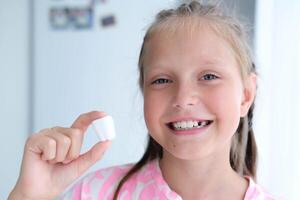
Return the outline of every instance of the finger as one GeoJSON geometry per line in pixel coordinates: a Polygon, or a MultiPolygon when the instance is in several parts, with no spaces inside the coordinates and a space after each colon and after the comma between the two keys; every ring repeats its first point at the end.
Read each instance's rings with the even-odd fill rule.
{"type": "Polygon", "coordinates": [[[46,134],[46,136],[55,140],[56,142],[56,153],[55,158],[50,161],[52,164],[57,162],[61,162],[65,160],[67,154],[71,145],[71,138],[70,138],[57,130],[58,128],[59,127],[55,127],[51,129],[52,131],[46,134]]]}
{"type": "Polygon", "coordinates": [[[85,113],[80,115],[74,122],[71,127],[72,128],[77,128],[79,129],[84,133],[91,123],[95,120],[103,117],[107,115],[103,112],[95,111],[90,111],[92,112],[85,113]]]}
{"type": "Polygon", "coordinates": [[[106,141],[102,142],[99,142],[92,147],[89,151],[79,156],[79,158],[70,164],[78,170],[78,174],[80,175],[85,172],[85,171],[99,160],[100,160],[107,149],[111,144],[111,141],[106,141]]]}
{"type": "Polygon", "coordinates": [[[76,128],[71,128],[57,127],[57,131],[61,132],[62,133],[71,139],[71,144],[69,148],[68,152],[65,159],[67,163],[69,161],[70,161],[79,157],[81,148],[83,141],[83,134],[81,130],[76,128]]]}
{"type": "Polygon", "coordinates": [[[54,139],[47,137],[43,137],[44,141],[45,139],[44,145],[42,142],[42,146],[43,150],[42,157],[40,157],[44,160],[51,160],[55,158],[56,156],[56,141],[54,139]]]}
{"type": "Polygon", "coordinates": [[[56,152],[56,142],[55,140],[44,135],[38,134],[33,134],[35,135],[30,136],[26,144],[26,146],[25,148],[30,152],[41,155],[41,158],[44,160],[50,160],[55,158],[56,152]]]}

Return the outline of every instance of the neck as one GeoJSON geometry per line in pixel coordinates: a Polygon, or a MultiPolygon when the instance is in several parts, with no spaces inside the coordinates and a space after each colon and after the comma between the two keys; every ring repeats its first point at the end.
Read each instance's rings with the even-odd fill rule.
{"type": "Polygon", "coordinates": [[[230,166],[229,157],[229,150],[227,150],[228,154],[224,155],[224,151],[219,153],[218,155],[210,156],[197,160],[186,160],[175,157],[166,151],[164,151],[163,156],[160,162],[160,166],[164,178],[172,190],[176,191],[184,199],[221,199],[225,196],[237,196],[241,197],[233,199],[242,199],[246,191],[248,185],[246,180],[238,175],[230,166]]]}

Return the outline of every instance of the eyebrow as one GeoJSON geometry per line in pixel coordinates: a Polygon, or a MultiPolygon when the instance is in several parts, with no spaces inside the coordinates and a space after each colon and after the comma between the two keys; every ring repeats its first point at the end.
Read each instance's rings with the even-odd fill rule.
{"type": "MultiPolygon", "coordinates": [[[[201,66],[206,67],[213,66],[219,68],[220,68],[225,65],[224,62],[223,62],[219,59],[208,60],[206,59],[207,60],[200,62],[202,63],[197,65],[197,66],[201,66]]],[[[173,65],[168,63],[162,62],[159,62],[145,66],[144,70],[145,72],[148,71],[153,71],[153,70],[169,68],[168,66],[173,65]]]]}

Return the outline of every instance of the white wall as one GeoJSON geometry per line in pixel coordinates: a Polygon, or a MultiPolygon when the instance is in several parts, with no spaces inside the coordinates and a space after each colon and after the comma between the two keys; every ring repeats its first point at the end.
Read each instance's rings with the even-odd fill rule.
{"type": "MultiPolygon", "coordinates": [[[[48,12],[52,6],[58,6],[61,2],[53,1],[35,1],[35,28],[34,33],[35,37],[34,56],[34,94],[33,133],[46,127],[59,126],[70,126],[79,114],[93,110],[102,110],[113,116],[115,122],[117,137],[101,161],[94,165],[89,171],[113,165],[135,162],[140,158],[145,148],[147,132],[144,125],[142,104],[138,87],[138,73],[137,66],[139,51],[146,28],[153,19],[156,12],[162,8],[170,6],[170,2],[157,0],[149,1],[131,0],[127,1],[117,0],[95,6],[95,21],[91,30],[52,30],[49,25],[48,12]],[[99,26],[99,18],[106,14],[114,14],[116,19],[116,26],[105,28],[99,26]]],[[[88,130],[84,138],[83,153],[98,141],[93,130],[88,130]]],[[[66,6],[85,5],[87,1],[70,1],[66,6]]]]}
{"type": "Polygon", "coordinates": [[[0,83],[0,124],[1,128],[0,153],[0,199],[6,199],[10,190],[11,190],[16,181],[19,171],[22,155],[24,143],[28,133],[28,77],[28,32],[29,28],[28,19],[28,1],[24,0],[1,0],[0,3],[0,83]]]}
{"type": "Polygon", "coordinates": [[[300,161],[299,157],[300,153],[300,147],[299,143],[300,139],[299,117],[300,109],[300,88],[300,69],[300,16],[299,12],[300,8],[300,2],[295,0],[290,1],[274,0],[262,0],[257,2],[256,22],[256,39],[255,41],[257,62],[260,75],[259,84],[259,103],[256,115],[256,134],[258,138],[260,153],[259,181],[264,185],[274,194],[285,199],[294,200],[299,199],[300,161]]]}

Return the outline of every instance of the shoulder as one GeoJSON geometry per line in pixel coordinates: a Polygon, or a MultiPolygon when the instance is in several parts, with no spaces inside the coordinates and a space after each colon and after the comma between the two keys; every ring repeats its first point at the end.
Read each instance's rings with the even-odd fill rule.
{"type": "MultiPolygon", "coordinates": [[[[93,172],[88,174],[80,180],[59,199],[67,200],[70,199],[74,200],[87,199],[100,199],[111,200],[118,185],[120,181],[126,174],[135,164],[131,162],[130,164],[115,166],[102,169],[93,172]]],[[[154,161],[150,161],[143,166],[127,180],[122,187],[119,194],[120,195],[125,198],[134,199],[147,199],[147,197],[155,195],[163,195],[161,191],[165,186],[163,183],[158,166],[158,163],[155,159],[154,161]],[[161,184],[159,188],[157,184],[161,184]]]]}
{"type": "Polygon", "coordinates": [[[65,192],[63,196],[58,199],[65,199],[63,200],[72,199],[81,199],[84,197],[90,198],[94,199],[95,197],[104,196],[108,192],[112,193],[116,188],[119,182],[123,177],[134,165],[134,163],[130,163],[130,164],[121,165],[109,167],[97,170],[92,172],[88,174],[78,181],[75,185],[65,192]]]}
{"type": "Polygon", "coordinates": [[[248,177],[244,177],[248,180],[249,184],[248,188],[246,192],[244,200],[278,200],[266,190],[266,189],[259,185],[255,183],[253,179],[252,178],[247,176],[248,177]]]}

